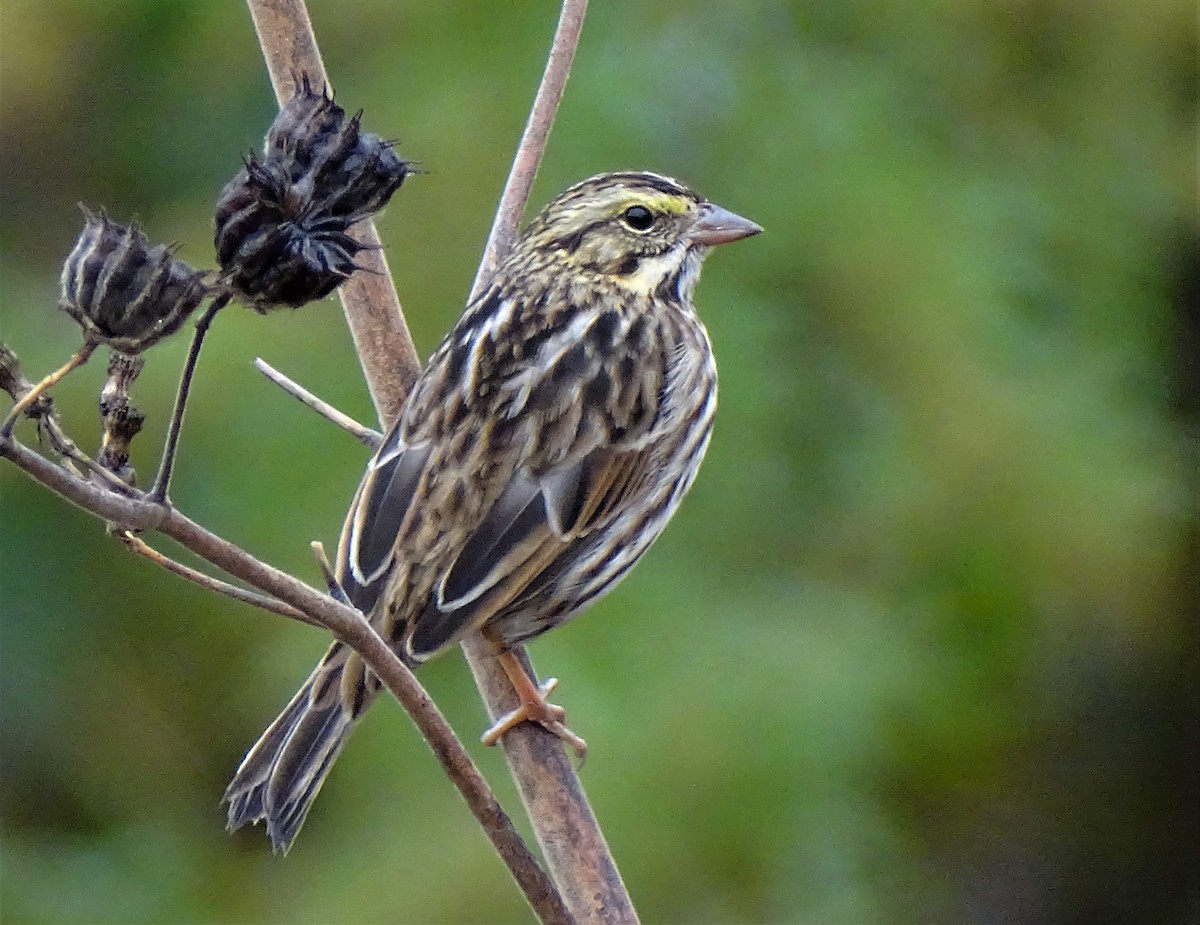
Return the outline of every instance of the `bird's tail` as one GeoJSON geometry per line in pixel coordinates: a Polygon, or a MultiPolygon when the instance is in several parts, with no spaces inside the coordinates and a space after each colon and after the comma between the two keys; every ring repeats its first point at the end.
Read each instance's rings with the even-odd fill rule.
{"type": "Polygon", "coordinates": [[[266,832],[276,851],[286,853],[296,837],[328,773],[357,721],[378,687],[363,676],[362,665],[350,649],[340,642],[334,643],[317,668],[242,761],[223,798],[228,805],[228,827],[231,832],[247,823],[266,822],[266,832]],[[357,694],[345,696],[348,687],[357,694]]]}

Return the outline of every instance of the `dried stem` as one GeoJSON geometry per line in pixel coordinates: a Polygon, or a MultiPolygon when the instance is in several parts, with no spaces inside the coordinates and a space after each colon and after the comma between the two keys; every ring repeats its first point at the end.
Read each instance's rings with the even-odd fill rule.
{"type": "Polygon", "coordinates": [[[282,373],[260,358],[255,358],[254,366],[267,378],[287,393],[353,436],[360,442],[372,450],[377,449],[382,442],[382,434],[363,425],[318,397],[282,373]]]}
{"type": "Polygon", "coordinates": [[[110,356],[106,380],[101,389],[99,403],[102,425],[102,435],[97,460],[101,466],[131,484],[136,484],[136,472],[129,464],[132,442],[141,431],[145,421],[145,415],[131,403],[129,391],[145,366],[144,358],[114,351],[110,356]]]}
{"type": "Polygon", "coordinates": [[[182,373],[157,477],[149,493],[150,499],[160,503],[166,502],[185,410],[201,349],[209,328],[217,313],[231,301],[232,293],[224,292],[216,297],[195,323],[195,330],[182,373]]]}
{"type": "Polygon", "coordinates": [[[76,353],[61,367],[48,375],[27,391],[11,408],[8,416],[0,426],[0,437],[8,436],[19,419],[42,395],[73,370],[86,363],[99,344],[93,341],[86,341],[76,353]]]}
{"type": "Polygon", "coordinates": [[[521,219],[559,106],[574,57],[586,12],[587,0],[564,0],[546,67],[512,165],[472,287],[471,299],[478,296],[516,240],[521,219]]]}
{"type": "MultiPolygon", "coordinates": [[[[74,463],[79,472],[92,474],[112,489],[124,495],[137,495],[138,491],[114,473],[106,469],[95,460],[86,455],[65,432],[47,396],[43,395],[35,408],[32,402],[26,403],[26,416],[35,417],[56,453],[74,463]]],[[[16,355],[0,341],[0,389],[8,393],[17,403],[24,399],[35,386],[21,373],[16,355]]]]}
{"type": "Polygon", "coordinates": [[[314,626],[324,628],[323,624],[296,608],[273,598],[243,589],[212,577],[172,559],[149,545],[129,530],[119,530],[114,534],[130,551],[207,590],[273,613],[314,626]]]}

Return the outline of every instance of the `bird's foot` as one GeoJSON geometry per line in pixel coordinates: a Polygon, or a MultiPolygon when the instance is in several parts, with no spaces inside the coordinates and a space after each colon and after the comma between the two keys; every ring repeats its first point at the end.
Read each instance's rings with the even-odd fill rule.
{"type": "Polygon", "coordinates": [[[563,707],[549,702],[545,697],[558,686],[558,679],[549,678],[540,685],[535,685],[518,660],[510,653],[504,653],[498,656],[521,702],[518,707],[498,719],[482,736],[483,745],[494,746],[503,735],[525,721],[536,723],[574,749],[581,765],[586,758],[587,743],[564,725],[565,711],[563,707]]]}

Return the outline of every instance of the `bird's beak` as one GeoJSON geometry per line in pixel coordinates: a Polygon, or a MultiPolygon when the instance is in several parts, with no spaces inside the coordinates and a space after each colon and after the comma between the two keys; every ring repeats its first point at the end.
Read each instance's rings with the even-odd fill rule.
{"type": "Polygon", "coordinates": [[[712,203],[706,203],[701,206],[699,217],[688,233],[691,243],[710,246],[726,243],[761,233],[762,229],[759,225],[734,213],[712,203]]]}

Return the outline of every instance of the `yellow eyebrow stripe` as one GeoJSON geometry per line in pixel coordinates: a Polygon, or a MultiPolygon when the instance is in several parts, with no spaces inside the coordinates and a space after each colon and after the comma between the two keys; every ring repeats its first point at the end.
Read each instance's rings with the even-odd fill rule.
{"type": "Polygon", "coordinates": [[[620,214],[633,205],[642,205],[659,214],[684,214],[691,205],[690,201],[682,197],[651,190],[626,190],[621,197],[615,200],[612,204],[609,214],[614,216],[620,214]]]}

